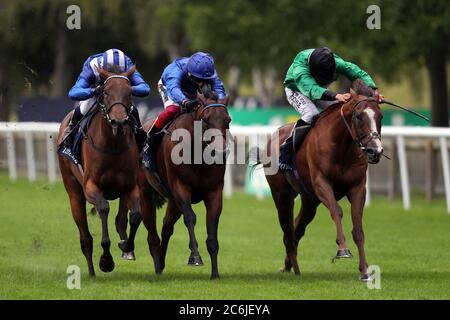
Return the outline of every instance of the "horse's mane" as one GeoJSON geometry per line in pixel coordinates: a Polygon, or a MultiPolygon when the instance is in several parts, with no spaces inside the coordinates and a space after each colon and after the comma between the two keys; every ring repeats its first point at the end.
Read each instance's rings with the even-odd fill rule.
{"type": "Polygon", "coordinates": [[[362,95],[368,97],[372,97],[374,96],[374,92],[372,88],[368,87],[362,80],[358,78],[353,82],[351,87],[358,95],[362,95]]]}

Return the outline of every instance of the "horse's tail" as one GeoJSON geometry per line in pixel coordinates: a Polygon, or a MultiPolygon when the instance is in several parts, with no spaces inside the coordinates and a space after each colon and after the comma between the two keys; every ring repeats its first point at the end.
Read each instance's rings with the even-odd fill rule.
{"type": "Polygon", "coordinates": [[[158,209],[159,209],[166,203],[167,199],[163,196],[156,190],[152,187],[148,188],[150,189],[148,193],[150,200],[156,207],[158,209]]]}
{"type": "Polygon", "coordinates": [[[255,147],[249,150],[248,166],[250,171],[249,170],[250,179],[251,179],[255,170],[258,165],[262,164],[262,163],[260,155],[262,150],[258,147],[255,147]]]}

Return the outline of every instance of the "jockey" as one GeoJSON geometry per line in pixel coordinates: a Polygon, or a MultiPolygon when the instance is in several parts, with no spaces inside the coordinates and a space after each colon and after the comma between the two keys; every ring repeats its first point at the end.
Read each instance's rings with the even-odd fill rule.
{"type": "MultiPolygon", "coordinates": [[[[102,68],[111,72],[115,71],[124,72],[128,70],[134,65],[130,58],[124,54],[121,50],[115,49],[110,49],[102,53],[96,54],[88,57],[83,66],[83,68],[75,84],[68,93],[69,97],[74,100],[80,101],[79,105],[75,108],[70,122],[64,132],[63,142],[68,140],[67,138],[82,118],[88,113],[92,106],[96,104],[99,85],[101,85],[101,78],[96,68],[102,68]]],[[[141,74],[136,70],[130,77],[130,83],[132,87],[132,95],[140,97],[147,96],[150,91],[150,87],[144,80],[141,74]]],[[[134,119],[137,127],[137,132],[136,137],[139,149],[145,138],[145,133],[142,128],[138,111],[135,107],[131,107],[131,115],[134,119]]]]}
{"type": "MultiPolygon", "coordinates": [[[[381,103],[383,96],[379,94],[375,83],[369,74],[353,63],[344,60],[340,57],[332,52],[329,48],[321,47],[322,48],[304,50],[298,53],[288,71],[284,83],[286,96],[289,103],[292,106],[302,115],[295,127],[299,128],[296,133],[300,135],[300,142],[304,139],[310,128],[314,116],[320,113],[314,102],[318,100],[337,101],[344,103],[348,102],[351,97],[351,93],[339,94],[327,89],[330,84],[336,80],[338,75],[343,75],[352,81],[359,78],[375,91],[375,95],[381,103]]],[[[279,169],[285,171],[292,171],[291,157],[293,146],[293,139],[292,135],[281,145],[280,150],[279,169]]]]}
{"type": "Polygon", "coordinates": [[[206,83],[211,85],[211,89],[217,93],[219,99],[224,99],[226,95],[223,83],[216,72],[213,58],[210,54],[202,52],[196,52],[190,57],[183,57],[176,59],[164,69],[161,78],[158,83],[158,90],[164,105],[165,110],[160,113],[148,133],[148,140],[160,130],[181,111],[188,111],[200,104],[196,98],[201,86],[206,83]]]}

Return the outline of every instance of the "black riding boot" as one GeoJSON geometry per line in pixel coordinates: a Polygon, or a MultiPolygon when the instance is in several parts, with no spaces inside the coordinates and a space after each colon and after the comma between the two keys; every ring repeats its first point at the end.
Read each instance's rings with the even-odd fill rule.
{"type": "Polygon", "coordinates": [[[76,107],[78,108],[75,108],[70,121],[67,127],[65,128],[62,142],[63,140],[64,145],[68,146],[70,143],[72,134],[75,130],[74,129],[82,119],[83,115],[80,110],[80,107],[76,107]]]}
{"type": "Polygon", "coordinates": [[[131,110],[131,115],[133,119],[136,132],[135,137],[138,148],[139,153],[143,150],[144,144],[146,140],[147,136],[147,135],[142,126],[137,108],[133,106],[131,110]]]}
{"type": "Polygon", "coordinates": [[[153,124],[146,136],[145,144],[144,148],[144,152],[149,156],[151,155],[151,153],[153,146],[154,135],[160,130],[153,124]]]}
{"type": "Polygon", "coordinates": [[[311,125],[301,119],[299,119],[293,129],[290,135],[280,147],[279,169],[283,171],[293,171],[293,163],[292,159],[294,150],[294,131],[296,135],[296,143],[300,146],[309,130],[311,125]],[[302,136],[297,136],[300,134],[302,136]],[[297,130],[295,129],[300,128],[297,130]]]}

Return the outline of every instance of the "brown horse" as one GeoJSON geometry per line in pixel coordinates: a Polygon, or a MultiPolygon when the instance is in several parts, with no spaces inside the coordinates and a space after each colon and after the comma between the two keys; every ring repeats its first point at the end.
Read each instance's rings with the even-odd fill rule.
{"type": "Polygon", "coordinates": [[[168,198],[168,203],[162,229],[161,238],[160,266],[162,271],[165,267],[165,258],[169,241],[174,229],[174,225],[182,214],[189,233],[189,246],[191,253],[188,261],[189,265],[197,266],[203,264],[199,251],[194,229],[196,222],[196,216],[191,204],[203,201],[206,208],[207,248],[211,258],[212,269],[211,278],[219,278],[217,258],[219,248],[217,234],[219,219],[222,209],[222,194],[224,181],[226,145],[226,136],[230,121],[226,106],[227,101],[222,101],[218,105],[216,93],[204,89],[202,94],[197,95],[202,105],[191,112],[180,114],[168,128],[155,152],[159,178],[168,190],[162,189],[157,177],[149,170],[144,170],[148,183],[142,182],[142,211],[144,223],[151,234],[155,218],[157,205],[162,205],[161,196],[168,198]],[[211,164],[205,163],[203,156],[205,150],[210,152],[220,160],[211,164]],[[174,159],[180,155],[186,161],[180,162],[174,159]],[[181,135],[184,139],[178,144],[175,140],[181,135]],[[188,147],[180,152],[178,148],[183,144],[188,147]],[[201,132],[195,131],[195,127],[200,128],[201,132]],[[195,161],[199,156],[201,161],[195,161]],[[158,197],[160,201],[155,201],[158,197]]]}
{"type": "MultiPolygon", "coordinates": [[[[351,99],[348,103],[331,106],[322,113],[305,139],[302,145],[295,155],[295,161],[300,180],[294,182],[279,171],[275,174],[266,175],[278,213],[280,224],[284,233],[284,243],[287,255],[282,271],[290,271],[291,267],[298,276],[300,272],[297,260],[297,252],[298,242],[304,234],[307,226],[314,218],[318,206],[321,202],[327,207],[336,226],[338,251],[336,258],[352,258],[347,246],[341,223],[343,212],[337,201],[346,196],[350,202],[353,227],[352,234],[359,251],[359,268],[361,275],[360,279],[366,281],[370,280],[370,276],[367,272],[368,266],[365,255],[362,219],[366,190],[365,186],[368,163],[377,163],[383,151],[381,143],[381,121],[382,115],[377,100],[372,97],[373,93],[361,80],[357,80],[352,84],[351,99]],[[294,225],[293,218],[294,198],[301,192],[301,208],[294,225]]],[[[290,124],[280,128],[276,134],[269,141],[267,146],[268,154],[278,154],[278,147],[290,134],[294,124],[290,124]]]]}
{"type": "MultiPolygon", "coordinates": [[[[86,200],[94,205],[99,213],[102,224],[102,238],[101,243],[103,251],[99,264],[100,269],[104,272],[111,272],[114,268],[114,262],[110,252],[110,241],[108,232],[107,221],[109,210],[109,201],[120,197],[121,205],[130,209],[130,236],[121,245],[121,249],[127,252],[132,252],[134,248],[134,239],[136,231],[142,219],[139,198],[138,178],[139,158],[138,151],[129,117],[131,103],[131,87],[128,79],[135,71],[134,67],[128,71],[119,75],[98,68],[98,72],[104,80],[100,96],[97,100],[101,110],[94,115],[85,137],[82,142],[81,150],[82,166],[77,167],[64,156],[58,155],[60,168],[64,184],[69,197],[73,217],[79,230],[81,249],[86,258],[90,276],[95,276],[92,259],[93,245],[93,239],[89,231],[86,215],[86,200]]],[[[70,118],[69,113],[63,121],[59,129],[58,143],[61,143],[63,132],[70,118]]]]}

